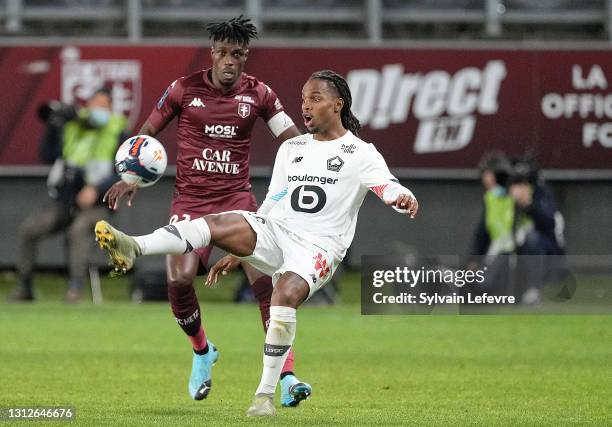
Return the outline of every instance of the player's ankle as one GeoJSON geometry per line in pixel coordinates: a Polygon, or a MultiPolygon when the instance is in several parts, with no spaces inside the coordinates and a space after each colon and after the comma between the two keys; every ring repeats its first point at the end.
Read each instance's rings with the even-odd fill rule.
{"type": "Polygon", "coordinates": [[[281,380],[285,378],[285,377],[290,375],[295,376],[294,372],[290,371],[285,371],[287,372],[282,372],[280,376],[280,378],[281,380]]]}
{"type": "Polygon", "coordinates": [[[209,345],[207,344],[206,343],[205,347],[199,350],[193,349],[194,353],[198,355],[204,355],[208,353],[209,351],[209,345]]]}

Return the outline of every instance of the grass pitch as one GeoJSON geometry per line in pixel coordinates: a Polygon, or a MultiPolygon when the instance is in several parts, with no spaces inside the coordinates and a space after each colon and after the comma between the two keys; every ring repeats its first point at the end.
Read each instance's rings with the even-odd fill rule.
{"type": "MultiPolygon", "coordinates": [[[[191,360],[189,345],[172,318],[167,304],[132,305],[125,300],[122,281],[103,284],[110,300],[100,307],[87,303],[72,307],[56,301],[60,295],[42,287],[40,301],[32,305],[8,305],[0,301],[0,406],[70,406],[77,409],[76,424],[91,425],[404,425],[604,425],[612,423],[612,316],[360,316],[359,306],[349,302],[331,307],[305,307],[299,311],[296,347],[296,370],[300,377],[313,385],[313,396],[296,408],[280,408],[275,419],[247,419],[244,414],[260,378],[263,335],[256,306],[223,303],[228,291],[200,292],[207,333],[220,350],[220,360],[213,370],[213,390],[208,400],[193,402],[186,392],[191,360]]],[[[344,283],[345,300],[354,301],[354,283],[344,283]]],[[[0,281],[0,295],[3,299],[10,286],[0,281]]]]}

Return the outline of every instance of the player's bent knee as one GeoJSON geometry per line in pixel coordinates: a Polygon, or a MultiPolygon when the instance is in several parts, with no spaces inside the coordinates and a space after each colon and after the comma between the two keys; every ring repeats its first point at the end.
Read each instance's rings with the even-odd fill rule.
{"type": "Polygon", "coordinates": [[[178,275],[176,276],[171,276],[167,277],[167,283],[168,287],[188,287],[193,286],[193,283],[194,277],[193,277],[189,275],[178,275]]]}
{"type": "Polygon", "coordinates": [[[271,300],[271,305],[276,306],[284,306],[296,308],[307,298],[310,290],[306,281],[300,276],[291,272],[285,272],[275,285],[271,300]]]}

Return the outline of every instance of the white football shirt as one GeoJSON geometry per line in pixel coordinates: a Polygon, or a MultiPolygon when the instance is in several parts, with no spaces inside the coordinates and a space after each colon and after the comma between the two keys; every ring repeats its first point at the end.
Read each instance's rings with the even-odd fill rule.
{"type": "Polygon", "coordinates": [[[390,172],[383,158],[373,145],[365,142],[349,131],[339,139],[328,141],[316,141],[310,133],[286,140],[278,150],[266,199],[258,211],[277,220],[283,226],[306,239],[327,249],[333,250],[340,258],[344,256],[354,236],[358,212],[368,191],[372,191],[383,200],[395,200],[399,194],[412,194],[409,190],[399,184],[396,179],[390,172]]]}

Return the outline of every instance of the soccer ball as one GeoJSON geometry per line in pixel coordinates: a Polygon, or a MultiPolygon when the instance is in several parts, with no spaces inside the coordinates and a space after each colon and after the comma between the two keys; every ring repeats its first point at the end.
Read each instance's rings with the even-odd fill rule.
{"type": "Polygon", "coordinates": [[[152,185],[160,179],[166,169],[167,163],[167,156],[163,145],[156,139],[147,135],[139,135],[130,138],[123,142],[116,153],[115,160],[115,169],[123,181],[130,184],[135,184],[141,187],[147,187],[152,185]]]}

